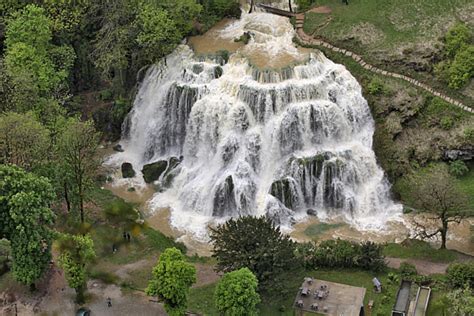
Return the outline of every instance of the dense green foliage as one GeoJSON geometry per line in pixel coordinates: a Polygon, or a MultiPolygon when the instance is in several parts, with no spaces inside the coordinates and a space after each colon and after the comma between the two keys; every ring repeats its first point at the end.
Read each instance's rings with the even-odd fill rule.
{"type": "Polygon", "coordinates": [[[86,287],[87,275],[86,267],[88,263],[92,261],[95,257],[94,245],[90,236],[86,235],[75,235],[61,234],[59,237],[59,248],[60,254],[58,260],[60,267],[64,270],[66,279],[70,287],[75,289],[78,303],[84,303],[84,291],[86,287]]]}
{"type": "Polygon", "coordinates": [[[234,316],[257,315],[256,306],[260,301],[259,293],[257,293],[258,281],[254,274],[247,268],[241,268],[241,269],[224,274],[224,275],[217,285],[215,292],[215,304],[218,310],[224,315],[234,316]]]}
{"type": "Polygon", "coordinates": [[[454,161],[449,164],[449,173],[454,176],[459,177],[460,177],[468,173],[469,172],[469,168],[466,165],[462,160],[458,160],[454,161]]]}
{"type": "Polygon", "coordinates": [[[60,178],[62,179],[64,190],[64,196],[68,204],[76,205],[80,213],[80,220],[84,223],[85,217],[84,203],[89,190],[92,185],[94,176],[99,164],[95,155],[98,145],[98,136],[91,121],[82,122],[73,119],[68,122],[68,126],[59,137],[57,146],[58,156],[60,160],[59,165],[60,178]]]}
{"type": "Polygon", "coordinates": [[[468,262],[464,263],[454,263],[449,266],[447,270],[447,277],[448,281],[452,287],[457,288],[467,286],[472,289],[474,286],[474,262],[468,262]]]}
{"type": "Polygon", "coordinates": [[[18,281],[27,284],[33,284],[41,275],[46,268],[51,258],[51,247],[52,233],[50,228],[54,220],[54,215],[50,207],[50,203],[54,198],[54,193],[50,184],[47,179],[28,173],[17,167],[8,165],[0,165],[0,238],[7,238],[11,243],[13,263],[13,274],[18,281]]]}
{"type": "Polygon", "coordinates": [[[58,107],[54,102],[62,102],[66,99],[67,89],[66,81],[75,58],[75,54],[71,46],[57,46],[52,44],[52,37],[51,22],[47,17],[44,9],[35,5],[28,5],[22,9],[13,13],[7,21],[7,26],[5,34],[5,52],[4,61],[6,74],[9,78],[10,93],[9,98],[11,108],[22,111],[32,110],[39,115],[47,118],[52,109],[49,107],[58,107]]]}
{"type": "Polygon", "coordinates": [[[186,262],[184,257],[178,248],[167,248],[160,256],[158,263],[153,269],[152,273],[153,277],[150,281],[146,290],[147,295],[153,296],[157,296],[163,300],[167,313],[172,316],[178,316],[183,315],[186,310],[189,290],[192,284],[196,282],[196,270],[193,265],[186,262]]]}
{"type": "Polygon", "coordinates": [[[448,83],[449,87],[456,89],[460,89],[466,85],[474,75],[474,38],[471,30],[465,23],[459,23],[450,28],[444,39],[445,44],[444,51],[445,58],[436,66],[436,74],[448,83]]]}
{"type": "Polygon", "coordinates": [[[448,294],[447,296],[450,302],[450,306],[452,307],[453,316],[459,316],[470,315],[474,314],[474,296],[471,288],[467,287],[467,288],[455,290],[448,294]]]}
{"type": "Polygon", "coordinates": [[[358,243],[337,239],[335,240],[327,240],[323,241],[318,244],[308,243],[298,245],[298,254],[306,267],[312,269],[320,267],[357,268],[376,271],[384,270],[385,266],[384,257],[382,253],[383,246],[370,242],[358,243]]]}
{"type": "Polygon", "coordinates": [[[39,122],[35,119],[31,113],[21,114],[13,112],[7,112],[0,115],[0,163],[7,164],[14,164],[27,170],[31,170],[42,165],[46,162],[49,155],[50,143],[50,138],[49,131],[39,122]]]}
{"type": "Polygon", "coordinates": [[[231,219],[223,224],[211,229],[210,237],[213,244],[213,255],[217,260],[217,270],[227,272],[233,271],[245,267],[249,268],[256,276],[259,281],[260,288],[265,289],[274,288],[279,286],[278,278],[283,271],[289,271],[297,266],[297,261],[294,254],[295,248],[295,244],[288,236],[281,233],[280,228],[276,226],[271,220],[265,217],[258,217],[247,216],[236,219],[231,219]]]}

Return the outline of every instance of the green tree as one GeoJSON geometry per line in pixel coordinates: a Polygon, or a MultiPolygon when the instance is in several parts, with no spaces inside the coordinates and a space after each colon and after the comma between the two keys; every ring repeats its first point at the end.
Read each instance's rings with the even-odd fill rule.
{"type": "Polygon", "coordinates": [[[76,293],[76,299],[77,303],[84,303],[84,292],[86,288],[87,274],[86,268],[88,263],[89,263],[95,258],[95,254],[93,241],[89,235],[77,235],[61,234],[59,237],[59,248],[60,254],[58,260],[59,264],[65,273],[66,279],[70,287],[75,289],[76,293]]]}
{"type": "Polygon", "coordinates": [[[464,263],[456,262],[450,265],[447,270],[447,279],[450,285],[455,288],[460,288],[466,286],[473,288],[474,286],[474,262],[468,262],[464,263]]]}
{"type": "Polygon", "coordinates": [[[470,79],[474,77],[474,45],[465,45],[456,55],[453,61],[450,66],[449,71],[449,87],[456,89],[459,89],[463,87],[468,83],[470,79]]]}
{"type": "Polygon", "coordinates": [[[66,199],[66,203],[77,203],[80,214],[80,221],[84,224],[85,216],[84,203],[87,197],[88,192],[93,183],[93,178],[97,171],[99,164],[96,154],[99,138],[91,121],[81,122],[72,118],[65,127],[58,139],[58,145],[57,154],[58,164],[62,171],[64,190],[64,195],[66,199]]]}
{"type": "Polygon", "coordinates": [[[257,292],[258,282],[254,274],[247,268],[241,268],[241,269],[224,274],[224,275],[217,285],[215,292],[215,304],[218,310],[224,315],[240,316],[253,315],[257,315],[256,305],[260,302],[260,298],[257,292]]]}
{"type": "Polygon", "coordinates": [[[409,187],[413,188],[407,192],[408,198],[412,205],[421,211],[427,213],[426,219],[422,222],[414,219],[414,223],[417,229],[418,236],[422,238],[430,238],[437,235],[441,235],[441,249],[445,249],[449,224],[454,222],[459,223],[466,216],[472,215],[472,211],[468,211],[468,197],[466,193],[458,188],[455,178],[451,176],[445,166],[433,166],[426,172],[412,175],[409,179],[409,187]],[[426,221],[434,221],[438,226],[435,230],[431,229],[426,221]]]}
{"type": "Polygon", "coordinates": [[[469,172],[469,168],[466,165],[462,160],[454,160],[456,161],[452,161],[449,165],[449,173],[454,176],[456,177],[460,177],[469,172]]]}
{"type": "Polygon", "coordinates": [[[169,16],[168,12],[150,3],[147,3],[140,6],[138,13],[136,22],[138,25],[140,30],[136,39],[141,48],[145,60],[150,63],[154,62],[158,59],[172,51],[181,40],[182,36],[178,29],[175,21],[169,16]]]}
{"type": "Polygon", "coordinates": [[[12,112],[8,112],[0,115],[0,163],[7,164],[14,164],[27,170],[31,170],[47,161],[50,145],[49,131],[38,122],[30,113],[24,114],[20,114],[12,112]]]}
{"type": "Polygon", "coordinates": [[[460,51],[462,47],[470,43],[472,36],[471,30],[469,28],[465,23],[458,23],[448,30],[447,34],[445,36],[445,49],[447,54],[449,58],[454,58],[459,51],[460,51]]]}
{"type": "Polygon", "coordinates": [[[465,289],[457,289],[451,292],[446,295],[449,302],[449,307],[450,314],[448,315],[455,316],[468,316],[474,314],[474,295],[472,289],[468,287],[463,288],[465,289]]]}
{"type": "Polygon", "coordinates": [[[295,243],[291,240],[289,236],[281,234],[279,227],[275,226],[271,219],[264,217],[257,217],[248,216],[235,219],[231,219],[223,224],[211,229],[211,233],[210,237],[213,244],[213,255],[217,260],[216,270],[221,271],[228,272],[247,267],[254,273],[259,281],[260,288],[266,288],[271,285],[277,285],[279,282],[275,282],[282,273],[286,273],[294,268],[297,262],[295,255],[295,243]]]}
{"type": "MultiPolygon", "coordinates": [[[[6,74],[10,79],[11,92],[14,96],[10,99],[16,102],[15,108],[20,111],[30,110],[37,106],[41,98],[52,98],[63,101],[66,97],[66,80],[69,75],[69,70],[72,66],[75,56],[74,52],[71,47],[63,46],[58,47],[51,44],[52,38],[51,24],[43,8],[30,4],[12,14],[8,20],[5,35],[5,44],[6,48],[4,61],[6,74]]],[[[46,105],[47,101],[40,104],[46,105]]]]}
{"type": "Polygon", "coordinates": [[[176,248],[168,248],[161,254],[158,262],[152,271],[152,278],[149,282],[146,292],[148,296],[156,296],[163,300],[166,311],[170,316],[182,316],[186,310],[189,290],[192,284],[196,282],[196,268],[191,264],[186,262],[182,253],[176,248]]]}
{"type": "Polygon", "coordinates": [[[0,237],[10,240],[11,244],[13,263],[13,276],[22,283],[33,285],[47,267],[51,257],[51,247],[52,233],[50,228],[54,220],[54,214],[50,208],[50,204],[54,199],[54,193],[50,184],[46,178],[38,177],[15,166],[7,165],[0,165],[0,237]]]}

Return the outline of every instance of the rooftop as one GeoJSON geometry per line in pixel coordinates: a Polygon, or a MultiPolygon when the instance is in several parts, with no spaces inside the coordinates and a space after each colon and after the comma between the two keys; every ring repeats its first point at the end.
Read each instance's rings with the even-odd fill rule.
{"type": "Polygon", "coordinates": [[[327,315],[346,316],[359,316],[361,308],[363,305],[366,289],[361,287],[356,287],[343,284],[319,280],[308,278],[305,279],[296,297],[294,307],[309,312],[313,312],[327,315]]]}

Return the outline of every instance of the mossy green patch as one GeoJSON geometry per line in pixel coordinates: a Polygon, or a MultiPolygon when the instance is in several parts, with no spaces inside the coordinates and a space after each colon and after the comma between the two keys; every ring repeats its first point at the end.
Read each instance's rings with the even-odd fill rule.
{"type": "Polygon", "coordinates": [[[316,224],[312,224],[305,229],[304,234],[308,236],[309,237],[313,238],[317,237],[327,231],[338,228],[344,226],[344,224],[340,223],[333,224],[323,223],[314,223],[316,224]]]}

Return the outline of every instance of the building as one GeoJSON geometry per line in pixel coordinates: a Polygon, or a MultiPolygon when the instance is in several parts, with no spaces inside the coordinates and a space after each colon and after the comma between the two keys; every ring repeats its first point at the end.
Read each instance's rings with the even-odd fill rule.
{"type": "Polygon", "coordinates": [[[356,287],[332,282],[324,281],[306,277],[295,299],[294,307],[298,310],[326,315],[343,316],[364,316],[364,300],[366,289],[361,287],[356,287]]]}

